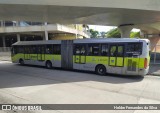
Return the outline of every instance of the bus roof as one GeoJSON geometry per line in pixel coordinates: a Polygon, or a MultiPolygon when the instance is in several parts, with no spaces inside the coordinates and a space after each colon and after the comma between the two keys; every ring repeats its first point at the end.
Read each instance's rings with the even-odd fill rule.
{"type": "Polygon", "coordinates": [[[108,43],[117,42],[139,42],[143,41],[147,42],[150,40],[146,39],[134,38],[97,38],[99,39],[95,38],[91,38],[93,39],[82,39],[84,40],[80,39],[74,40],[74,43],[101,43],[110,42],[108,43]]]}
{"type": "MultiPolygon", "coordinates": [[[[103,43],[110,42],[108,43],[119,42],[141,42],[146,41],[144,42],[149,42],[149,40],[147,39],[131,38],[93,38],[91,39],[77,39],[72,41],[75,43],[103,43]]],[[[35,45],[50,44],[61,44],[61,40],[49,40],[47,41],[20,41],[13,44],[13,46],[16,45],[35,45]]]]}
{"type": "Polygon", "coordinates": [[[42,40],[43,41],[20,41],[13,44],[13,46],[16,45],[37,45],[50,44],[61,44],[61,41],[59,40],[50,40],[46,41],[42,40]]]}

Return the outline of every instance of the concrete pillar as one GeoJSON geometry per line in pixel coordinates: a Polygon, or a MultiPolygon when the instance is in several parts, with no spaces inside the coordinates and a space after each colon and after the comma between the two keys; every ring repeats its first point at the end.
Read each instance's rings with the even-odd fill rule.
{"type": "Polygon", "coordinates": [[[76,39],[78,39],[78,25],[76,23],[76,39]]]}
{"type": "Polygon", "coordinates": [[[3,36],[2,39],[3,43],[3,47],[6,47],[5,38],[5,36],[3,36]]]}
{"type": "Polygon", "coordinates": [[[148,35],[147,31],[141,30],[140,32],[140,36],[143,38],[148,38],[147,33],[148,35]]]}
{"type": "Polygon", "coordinates": [[[48,40],[48,31],[46,29],[45,32],[44,40],[48,40]]]}
{"type": "Polygon", "coordinates": [[[48,23],[46,22],[44,22],[44,25],[48,25],[48,23]]]}
{"type": "Polygon", "coordinates": [[[4,23],[2,19],[1,22],[1,27],[5,26],[4,25],[3,23],[4,23]]]}
{"type": "Polygon", "coordinates": [[[44,25],[45,29],[45,33],[44,40],[48,40],[49,39],[48,36],[47,26],[47,22],[45,22],[44,25]]]}
{"type": "Polygon", "coordinates": [[[19,26],[19,21],[16,21],[16,26],[19,26]]]}
{"type": "Polygon", "coordinates": [[[21,41],[20,38],[20,34],[17,34],[17,41],[21,41]]]}
{"type": "Polygon", "coordinates": [[[133,26],[131,25],[121,25],[117,28],[119,29],[121,34],[121,38],[130,38],[130,33],[133,28],[133,26]]]}

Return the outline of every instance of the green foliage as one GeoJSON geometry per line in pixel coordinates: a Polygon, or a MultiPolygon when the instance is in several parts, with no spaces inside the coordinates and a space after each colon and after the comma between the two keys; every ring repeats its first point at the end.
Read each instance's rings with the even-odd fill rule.
{"type": "Polygon", "coordinates": [[[112,29],[106,33],[108,39],[109,38],[120,38],[121,37],[120,30],[119,32],[118,28],[114,28],[116,29],[112,29]]]}
{"type": "MultiPolygon", "coordinates": [[[[98,38],[98,35],[101,35],[102,38],[106,38],[104,37],[111,38],[121,38],[121,34],[118,28],[114,28],[116,29],[111,29],[110,31],[106,32],[101,32],[99,33],[98,31],[91,29],[90,28],[91,38],[98,38]]],[[[140,32],[131,32],[130,37],[133,38],[140,38],[140,32]]]]}
{"type": "Polygon", "coordinates": [[[98,38],[98,36],[99,32],[95,30],[91,29],[90,28],[91,38],[98,38]]]}
{"type": "MultiPolygon", "coordinates": [[[[120,38],[121,37],[120,30],[119,32],[118,28],[114,28],[116,29],[113,29],[108,32],[107,33],[107,37],[110,38],[120,38]]],[[[133,38],[140,38],[140,32],[131,32],[130,37],[133,38]]]]}
{"type": "Polygon", "coordinates": [[[100,34],[101,38],[105,38],[106,36],[106,32],[100,32],[100,34]]]}
{"type": "Polygon", "coordinates": [[[140,32],[131,32],[130,37],[133,38],[140,38],[140,32]]]}

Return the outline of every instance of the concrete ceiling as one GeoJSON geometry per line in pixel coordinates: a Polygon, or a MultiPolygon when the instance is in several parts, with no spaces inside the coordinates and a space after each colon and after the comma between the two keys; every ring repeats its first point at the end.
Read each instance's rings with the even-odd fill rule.
{"type": "Polygon", "coordinates": [[[37,21],[45,21],[53,23],[78,24],[88,24],[101,25],[118,26],[124,24],[133,24],[137,27],[143,26],[148,24],[148,28],[149,27],[155,23],[159,23],[160,21],[160,1],[158,0],[93,0],[41,0],[0,0],[0,19],[3,20],[16,20],[37,21]]]}

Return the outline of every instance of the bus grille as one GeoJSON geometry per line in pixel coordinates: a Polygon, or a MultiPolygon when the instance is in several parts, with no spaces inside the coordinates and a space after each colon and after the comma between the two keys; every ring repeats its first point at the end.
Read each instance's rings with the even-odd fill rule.
{"type": "Polygon", "coordinates": [[[136,65],[137,65],[135,61],[132,61],[130,58],[128,61],[128,65],[127,70],[130,71],[136,71],[136,65]]]}

